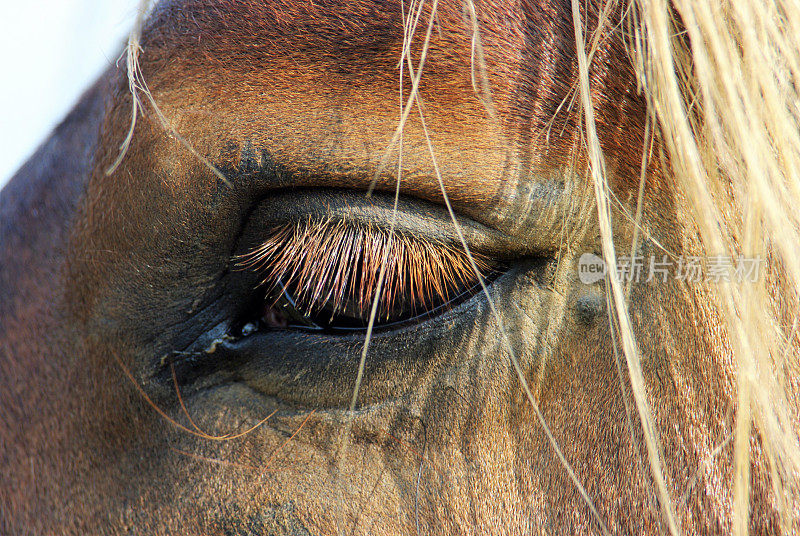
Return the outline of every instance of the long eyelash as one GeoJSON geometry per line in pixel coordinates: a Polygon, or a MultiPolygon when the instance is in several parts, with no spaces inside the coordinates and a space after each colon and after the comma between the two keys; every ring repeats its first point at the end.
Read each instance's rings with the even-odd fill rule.
{"type": "MultiPolygon", "coordinates": [[[[347,304],[354,304],[359,317],[367,313],[375,297],[380,267],[386,254],[387,271],[377,316],[382,319],[388,319],[397,306],[423,313],[436,304],[446,303],[465,289],[476,285],[478,281],[464,251],[446,243],[421,239],[396,231],[392,235],[386,230],[368,225],[310,219],[306,221],[283,225],[272,230],[262,244],[246,254],[237,257],[237,267],[259,271],[262,276],[262,283],[269,291],[281,285],[293,289],[296,304],[303,313],[311,314],[325,307],[333,314],[341,313],[347,304]]],[[[473,254],[479,270],[486,275],[496,267],[488,258],[473,254]]]]}

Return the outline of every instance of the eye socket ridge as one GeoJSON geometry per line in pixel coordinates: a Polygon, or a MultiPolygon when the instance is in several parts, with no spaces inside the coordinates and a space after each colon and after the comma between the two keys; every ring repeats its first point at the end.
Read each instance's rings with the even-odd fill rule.
{"type": "Polygon", "coordinates": [[[357,329],[366,327],[378,289],[381,267],[385,264],[382,288],[376,314],[376,326],[396,324],[431,314],[480,290],[476,267],[482,278],[490,278],[503,268],[500,263],[480,253],[471,252],[472,262],[464,249],[449,243],[396,230],[392,231],[370,224],[309,217],[302,220],[283,224],[270,229],[261,244],[235,259],[237,268],[256,271],[261,279],[261,291],[265,297],[258,312],[260,321],[268,327],[343,328],[357,329]]]}

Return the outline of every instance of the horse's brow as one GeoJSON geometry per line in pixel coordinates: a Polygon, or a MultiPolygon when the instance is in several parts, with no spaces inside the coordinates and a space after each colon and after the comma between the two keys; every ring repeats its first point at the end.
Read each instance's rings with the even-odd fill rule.
{"type": "MultiPolygon", "coordinates": [[[[324,187],[366,190],[374,188],[385,191],[394,191],[398,178],[398,151],[387,150],[387,145],[375,144],[371,150],[356,154],[349,146],[334,145],[323,155],[317,154],[318,148],[301,138],[287,139],[288,143],[276,144],[258,131],[249,131],[238,139],[222,142],[217,158],[211,161],[230,181],[256,180],[267,187],[324,187]]],[[[437,146],[437,165],[434,166],[430,153],[423,148],[403,148],[403,169],[399,172],[402,193],[438,203],[443,202],[442,187],[446,189],[448,196],[455,204],[463,207],[483,204],[491,200],[501,182],[517,182],[519,170],[513,166],[509,167],[507,159],[495,157],[503,151],[492,152],[485,147],[475,153],[467,140],[460,140],[459,144],[437,146]]],[[[349,142],[356,144],[362,140],[354,139],[349,142]]]]}

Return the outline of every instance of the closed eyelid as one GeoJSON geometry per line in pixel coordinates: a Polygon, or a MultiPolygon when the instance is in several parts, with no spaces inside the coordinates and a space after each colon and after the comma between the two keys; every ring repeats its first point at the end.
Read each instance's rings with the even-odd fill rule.
{"type": "MultiPolygon", "coordinates": [[[[381,265],[386,262],[385,275],[378,312],[378,319],[388,320],[397,309],[420,313],[447,302],[465,289],[477,284],[478,280],[466,252],[448,244],[399,232],[390,232],[375,226],[309,218],[298,222],[285,224],[272,230],[261,244],[247,253],[236,258],[237,267],[258,270],[264,286],[271,288],[279,285],[293,288],[295,301],[303,311],[309,314],[325,307],[333,314],[347,312],[352,316],[365,317],[376,296],[381,265]]],[[[473,254],[473,259],[483,277],[493,271],[498,264],[483,255],[473,254]]]]}
{"type": "Polygon", "coordinates": [[[449,244],[459,250],[463,248],[462,239],[467,243],[471,252],[479,252],[488,257],[508,260],[523,257],[548,255],[548,252],[539,250],[532,241],[522,240],[458,214],[455,223],[445,207],[437,204],[411,197],[401,196],[394,213],[393,196],[377,193],[367,197],[364,191],[331,189],[293,190],[271,193],[254,213],[260,223],[272,225],[301,220],[308,216],[335,221],[350,221],[388,231],[392,221],[399,234],[422,237],[433,242],[449,244]]]}

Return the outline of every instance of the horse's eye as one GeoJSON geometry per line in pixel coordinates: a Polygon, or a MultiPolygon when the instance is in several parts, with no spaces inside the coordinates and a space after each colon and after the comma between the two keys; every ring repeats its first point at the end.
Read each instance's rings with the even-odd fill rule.
{"type": "Polygon", "coordinates": [[[474,294],[480,287],[475,267],[484,279],[498,272],[499,265],[483,255],[472,253],[473,264],[465,251],[456,245],[430,240],[376,226],[310,218],[304,221],[286,224],[273,229],[258,247],[236,259],[238,267],[257,271],[261,282],[254,306],[247,320],[239,324],[246,332],[256,327],[321,329],[329,331],[363,329],[368,325],[374,301],[378,298],[375,317],[375,327],[388,327],[430,316],[474,294]]]}

